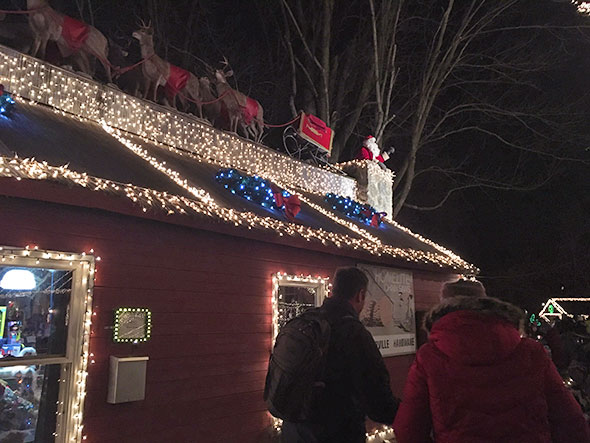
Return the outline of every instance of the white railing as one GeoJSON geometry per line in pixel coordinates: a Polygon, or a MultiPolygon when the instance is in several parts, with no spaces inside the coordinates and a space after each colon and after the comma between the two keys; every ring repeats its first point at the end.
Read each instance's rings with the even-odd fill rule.
{"type": "Polygon", "coordinates": [[[108,125],[153,141],[191,152],[201,157],[282,183],[313,192],[332,193],[354,198],[356,194],[356,180],[300,162],[262,145],[216,129],[199,119],[126,94],[119,90],[0,45],[0,81],[8,91],[27,99],[50,106],[58,110],[98,123],[106,122],[108,125]]]}

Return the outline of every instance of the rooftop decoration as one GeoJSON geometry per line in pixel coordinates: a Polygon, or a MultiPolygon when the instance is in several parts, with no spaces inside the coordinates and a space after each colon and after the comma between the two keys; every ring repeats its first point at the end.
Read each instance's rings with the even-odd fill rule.
{"type": "Polygon", "coordinates": [[[356,192],[356,183],[354,179],[303,163],[253,142],[213,128],[202,120],[128,95],[118,90],[4,47],[0,47],[0,80],[15,96],[50,106],[56,110],[101,124],[133,134],[158,145],[168,146],[191,153],[202,159],[214,161],[223,166],[236,168],[271,180],[276,183],[290,183],[303,190],[320,193],[335,192],[341,195],[353,197],[356,192]]]}
{"type": "Polygon", "coordinates": [[[0,115],[10,115],[12,112],[15,105],[15,102],[10,93],[4,90],[4,86],[0,83],[0,115]]]}
{"type": "Polygon", "coordinates": [[[75,184],[94,191],[113,193],[140,205],[143,211],[153,210],[164,211],[168,214],[189,214],[194,216],[215,218],[223,222],[242,227],[270,230],[280,236],[287,235],[341,248],[366,251],[377,256],[388,256],[410,262],[435,264],[441,267],[446,266],[469,273],[477,273],[478,269],[450,251],[385,217],[383,222],[407,233],[439,252],[429,252],[385,244],[367,230],[306,198],[303,192],[320,195],[330,192],[351,198],[356,192],[356,182],[350,178],[331,173],[326,170],[295,161],[281,154],[235,136],[214,129],[196,119],[140,100],[67,71],[52,66],[6,48],[0,47],[0,80],[16,94],[18,99],[34,104],[40,102],[50,107],[56,112],[79,120],[99,122],[107,132],[135,154],[191,194],[194,199],[107,180],[71,170],[66,166],[53,166],[30,159],[0,157],[0,176],[22,179],[52,180],[70,185],[75,184]],[[350,236],[256,215],[221,206],[203,189],[191,185],[185,177],[132,141],[129,134],[135,134],[143,141],[195,161],[235,168],[273,182],[291,194],[298,194],[302,203],[350,230],[350,236]]]}
{"type": "Polygon", "coordinates": [[[348,217],[359,221],[367,225],[374,227],[379,227],[386,213],[382,212],[378,212],[368,204],[362,204],[349,198],[336,195],[332,193],[328,193],[325,198],[325,201],[331,204],[333,209],[343,213],[348,217]]]}
{"type": "MultiPolygon", "coordinates": [[[[436,264],[441,267],[448,266],[454,269],[477,273],[478,269],[451,252],[434,253],[406,248],[399,248],[384,244],[377,238],[360,230],[359,226],[338,217],[301,196],[301,200],[320,212],[359,234],[361,238],[350,235],[341,234],[274,219],[270,217],[261,217],[249,212],[242,212],[220,206],[206,191],[191,186],[175,171],[161,163],[153,163],[154,167],[170,177],[197,198],[191,199],[181,196],[108,180],[73,171],[66,166],[55,167],[32,159],[25,159],[0,157],[0,177],[11,177],[17,179],[51,180],[69,185],[77,185],[93,191],[106,192],[128,199],[142,208],[143,212],[150,210],[163,211],[168,214],[177,214],[210,217],[240,227],[271,230],[280,236],[286,235],[340,248],[365,251],[376,256],[388,256],[412,262],[436,264]]],[[[135,152],[150,163],[157,161],[122,137],[121,140],[139,151],[135,152]]],[[[405,230],[413,236],[420,237],[392,221],[386,221],[401,229],[405,230]]]]}
{"type": "Polygon", "coordinates": [[[300,210],[300,202],[299,197],[281,189],[261,177],[244,175],[233,169],[225,168],[220,170],[216,176],[216,180],[232,193],[259,204],[264,207],[271,209],[283,210],[288,219],[292,220],[296,217],[300,210]]]}

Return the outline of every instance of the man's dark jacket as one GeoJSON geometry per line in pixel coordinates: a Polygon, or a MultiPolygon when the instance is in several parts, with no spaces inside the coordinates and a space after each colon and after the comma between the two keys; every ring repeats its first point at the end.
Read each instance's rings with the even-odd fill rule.
{"type": "Polygon", "coordinates": [[[393,397],[390,387],[390,378],[380,353],[371,335],[359,320],[359,316],[350,303],[337,299],[327,298],[322,306],[331,325],[330,345],[327,357],[325,383],[325,390],[316,409],[312,423],[283,423],[282,443],[294,443],[337,442],[341,443],[365,441],[365,420],[367,416],[373,421],[386,424],[392,424],[400,401],[393,397]]]}

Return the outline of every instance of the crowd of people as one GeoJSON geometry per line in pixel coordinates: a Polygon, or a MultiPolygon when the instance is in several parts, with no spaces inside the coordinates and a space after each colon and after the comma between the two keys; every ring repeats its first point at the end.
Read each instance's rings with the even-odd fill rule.
{"type": "Polygon", "coordinates": [[[295,328],[286,325],[284,335],[279,334],[271,359],[264,396],[272,414],[283,419],[282,441],[286,443],[365,442],[365,419],[393,426],[397,443],[474,443],[478,442],[527,443],[590,443],[590,430],[584,410],[588,349],[587,331],[583,323],[564,320],[554,325],[532,330],[533,338],[524,333],[525,315],[521,308],[487,295],[482,284],[474,280],[462,280],[446,283],[441,291],[441,301],[426,314],[423,327],[428,331],[428,341],[420,347],[408,374],[402,398],[396,398],[390,389],[388,371],[370,334],[358,319],[366,298],[367,278],[359,268],[344,268],[337,271],[334,277],[332,296],[305,321],[294,322],[295,328]],[[293,358],[305,341],[307,347],[305,355],[317,355],[304,371],[293,358]],[[288,408],[291,396],[297,396],[306,414],[288,408]],[[309,387],[301,383],[304,377],[309,387]]]}
{"type": "Polygon", "coordinates": [[[590,320],[581,316],[571,317],[564,316],[560,319],[555,319],[552,323],[543,322],[539,324],[529,323],[527,333],[542,343],[549,354],[565,383],[581,406],[585,415],[590,418],[590,320]]]}

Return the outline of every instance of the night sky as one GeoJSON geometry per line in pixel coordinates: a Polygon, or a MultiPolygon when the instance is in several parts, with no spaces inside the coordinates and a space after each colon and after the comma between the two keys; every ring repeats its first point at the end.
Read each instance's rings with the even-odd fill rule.
{"type": "MultiPolygon", "coordinates": [[[[402,210],[397,218],[403,224],[458,253],[481,269],[480,277],[490,294],[516,303],[525,308],[538,310],[542,301],[555,296],[590,296],[590,187],[588,176],[590,161],[590,130],[586,116],[590,115],[590,102],[587,83],[590,65],[590,22],[580,21],[573,6],[564,2],[520,1],[518,13],[505,19],[506,24],[557,24],[562,27],[583,25],[578,29],[566,32],[557,28],[536,37],[532,53],[557,50],[554,61],[528,77],[535,92],[516,87],[484,92],[489,97],[494,93],[506,105],[527,103],[564,110],[559,116],[560,123],[551,130],[545,156],[526,158],[504,149],[491,137],[480,134],[460,134],[446,139],[437,149],[444,150],[447,161],[467,158],[473,171],[488,168],[508,169],[518,162],[526,162],[519,173],[533,177],[550,170],[549,178],[534,190],[523,191],[476,187],[454,193],[440,209],[430,211],[402,210]]],[[[55,0],[50,3],[54,8],[90,22],[118,43],[128,48],[132,57],[139,57],[138,45],[129,36],[140,19],[151,20],[156,27],[156,50],[172,62],[201,75],[206,75],[205,63],[216,67],[224,55],[230,60],[239,88],[261,102],[265,110],[265,121],[275,123],[286,121],[291,115],[288,107],[290,70],[276,8],[264,0],[246,1],[233,0],[217,1],[96,0],[80,1],[55,0]]],[[[421,37],[429,32],[428,26],[407,21],[399,30],[400,74],[396,87],[402,95],[419,77],[419,72],[403,68],[423,52],[421,37]]],[[[333,52],[344,51],[367,9],[363,1],[354,0],[334,25],[333,52]]],[[[407,128],[401,125],[387,132],[385,144],[396,146],[396,153],[387,165],[394,171],[399,169],[409,142],[407,128]]],[[[447,183],[435,177],[416,184],[408,201],[427,204],[434,191],[447,183]]],[[[342,161],[350,158],[366,133],[371,133],[371,120],[365,118],[356,127],[344,150],[342,161]]],[[[437,17],[445,2],[415,1],[415,6],[427,18],[437,17]]],[[[527,38],[533,30],[514,34],[505,33],[494,43],[515,46],[527,38]]],[[[506,121],[477,121],[519,139],[519,129],[506,127],[506,121]]],[[[458,94],[470,94],[474,91],[452,91],[446,96],[441,96],[441,106],[453,104],[458,94]]],[[[280,132],[269,130],[265,142],[272,146],[280,141],[280,132]]],[[[18,9],[25,7],[25,1],[4,0],[3,7],[18,9]]],[[[311,15],[319,3],[301,0],[311,15]]],[[[474,47],[483,54],[490,50],[485,41],[474,47]]],[[[436,154],[421,161],[436,165],[436,154]]],[[[22,22],[20,17],[6,21],[22,22]]]]}

